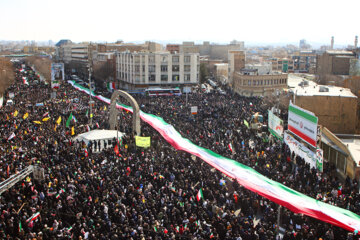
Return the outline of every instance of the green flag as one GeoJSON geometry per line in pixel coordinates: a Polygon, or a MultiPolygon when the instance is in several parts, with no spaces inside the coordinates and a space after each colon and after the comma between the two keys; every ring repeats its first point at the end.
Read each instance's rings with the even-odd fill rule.
{"type": "Polygon", "coordinates": [[[66,127],[69,127],[71,121],[73,117],[72,112],[66,122],[66,127]]]}
{"type": "Polygon", "coordinates": [[[85,116],[89,117],[88,116],[88,110],[86,110],[85,116]]]}

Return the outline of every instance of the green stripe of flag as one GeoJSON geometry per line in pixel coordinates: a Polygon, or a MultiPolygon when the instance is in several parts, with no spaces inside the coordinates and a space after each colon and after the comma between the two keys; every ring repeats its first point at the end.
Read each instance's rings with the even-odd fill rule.
{"type": "Polygon", "coordinates": [[[302,117],[314,123],[317,123],[318,122],[318,118],[317,117],[303,111],[301,111],[301,110],[290,105],[289,106],[289,111],[293,112],[293,113],[302,117]]]}

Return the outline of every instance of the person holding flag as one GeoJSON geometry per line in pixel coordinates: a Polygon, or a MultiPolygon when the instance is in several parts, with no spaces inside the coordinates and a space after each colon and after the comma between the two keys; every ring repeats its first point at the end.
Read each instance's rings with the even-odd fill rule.
{"type": "Polygon", "coordinates": [[[200,188],[196,196],[198,203],[201,199],[205,198],[203,196],[203,193],[202,188],[200,188]]]}

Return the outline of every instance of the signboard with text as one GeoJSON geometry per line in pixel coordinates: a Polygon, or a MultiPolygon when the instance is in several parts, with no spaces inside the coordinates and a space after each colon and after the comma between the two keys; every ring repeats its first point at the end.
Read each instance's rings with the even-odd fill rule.
{"type": "Polygon", "coordinates": [[[278,138],[282,140],[283,138],[283,121],[278,117],[271,111],[269,109],[268,114],[268,127],[271,134],[278,138]]]}
{"type": "Polygon", "coordinates": [[[62,63],[52,63],[51,66],[51,87],[54,88],[59,88],[60,82],[60,81],[65,79],[64,64],[62,63]]]}
{"type": "Polygon", "coordinates": [[[320,171],[323,171],[323,164],[322,149],[317,149],[316,152],[313,151],[308,148],[298,141],[296,139],[286,132],[284,134],[284,141],[289,147],[291,151],[292,152],[293,152],[298,156],[299,156],[305,160],[305,162],[309,163],[311,168],[315,168],[320,171]]]}
{"type": "Polygon", "coordinates": [[[317,136],[318,118],[311,112],[301,108],[295,105],[290,102],[289,106],[288,117],[288,130],[306,142],[313,147],[316,148],[317,136]]]}

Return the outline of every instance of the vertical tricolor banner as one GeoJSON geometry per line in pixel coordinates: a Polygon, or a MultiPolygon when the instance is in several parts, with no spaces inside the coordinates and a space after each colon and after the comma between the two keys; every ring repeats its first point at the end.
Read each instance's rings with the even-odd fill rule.
{"type": "Polygon", "coordinates": [[[317,136],[317,131],[318,119],[315,115],[315,114],[311,112],[301,108],[295,105],[290,102],[289,106],[288,117],[288,130],[315,148],[316,148],[317,136]]]}

